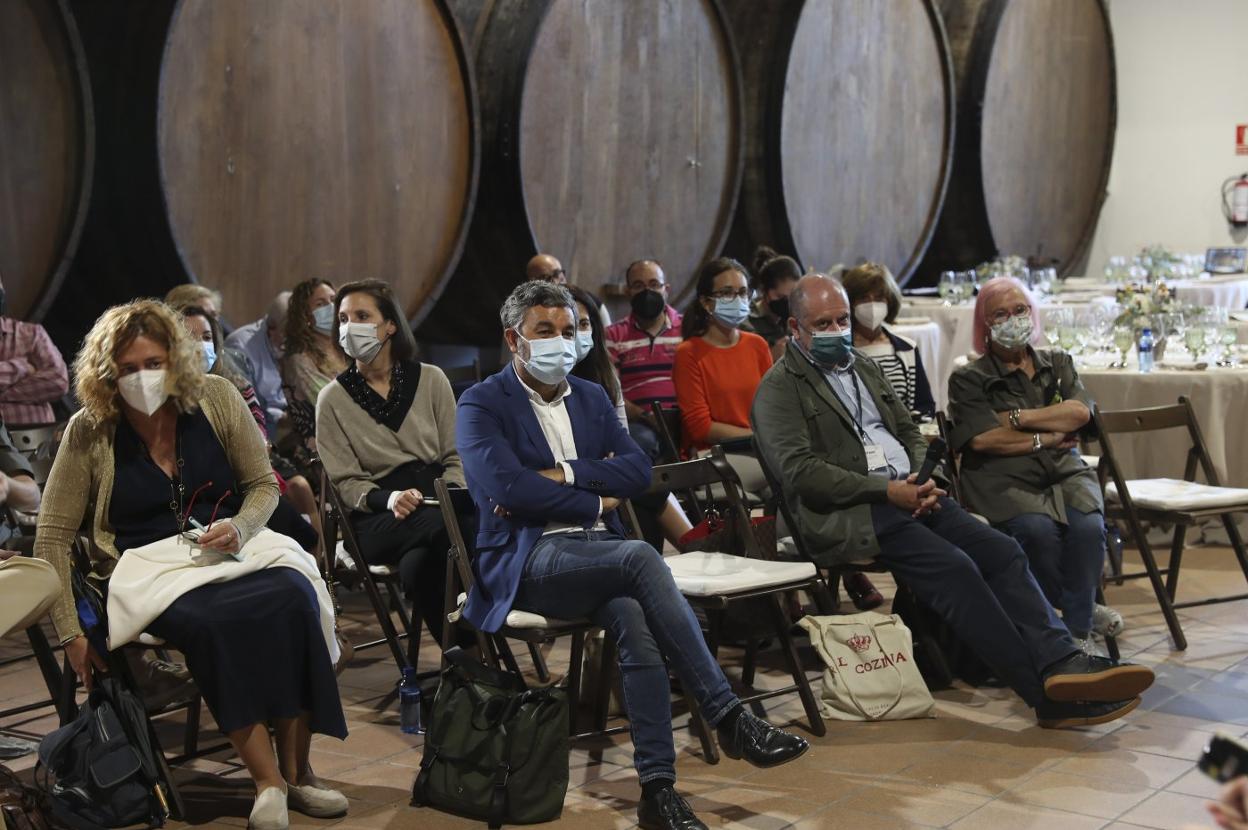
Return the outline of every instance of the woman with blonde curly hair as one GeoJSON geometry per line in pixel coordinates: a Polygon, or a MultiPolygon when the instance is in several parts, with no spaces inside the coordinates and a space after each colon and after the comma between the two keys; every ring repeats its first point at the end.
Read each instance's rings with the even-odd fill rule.
{"type": "Polygon", "coordinates": [[[297,436],[308,446],[315,446],[315,406],[320,391],[350,365],[333,336],[335,323],[334,306],[335,288],[328,280],[312,278],[301,282],[293,289],[288,308],[284,352],[280,367],[288,404],[288,413],[297,436]]]}
{"type": "Polygon", "coordinates": [[[105,668],[101,655],[147,631],[180,650],[219,728],[228,736],[256,783],[257,797],[249,825],[257,830],[281,830],[288,826],[288,808],[321,817],[344,815],[348,803],[341,794],[323,787],[307,765],[312,732],[345,737],[346,728],[335,682],[332,609],[313,562],[292,540],[264,528],[278,500],[278,490],[259,431],[238,390],[226,379],[204,373],[202,351],[172,309],[159,301],[141,300],[106,310],[90,331],[76,360],[77,394],[83,408],[70,419],[48,481],[40,513],[35,553],[56,567],[63,591],[51,614],[69,662],[89,690],[93,668],[105,668]],[[93,562],[89,580],[107,599],[107,621],[85,632],[76,612],[69,549],[85,519],[89,521],[93,562]],[[278,736],[276,755],[268,735],[270,723],[278,736]]]}

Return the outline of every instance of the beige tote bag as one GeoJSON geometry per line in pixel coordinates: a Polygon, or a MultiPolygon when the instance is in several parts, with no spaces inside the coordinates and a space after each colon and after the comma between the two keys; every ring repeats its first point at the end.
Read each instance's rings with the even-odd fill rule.
{"type": "Polygon", "coordinates": [[[911,633],[898,616],[866,612],[841,616],[806,616],[800,622],[809,634],[826,667],[822,677],[821,708],[823,717],[828,719],[868,721],[932,717],[934,702],[914,662],[911,633]]]}

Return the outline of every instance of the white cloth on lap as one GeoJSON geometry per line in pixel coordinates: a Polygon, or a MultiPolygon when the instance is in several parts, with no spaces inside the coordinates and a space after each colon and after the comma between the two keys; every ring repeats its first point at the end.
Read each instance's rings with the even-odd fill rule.
{"type": "MultiPolygon", "coordinates": [[[[1243,505],[1248,511],[1248,489],[1221,487],[1167,478],[1128,480],[1126,484],[1134,504],[1144,508],[1156,510],[1196,510],[1243,505]]],[[[1112,502],[1119,502],[1115,482],[1109,482],[1106,487],[1106,498],[1112,502]]]]}
{"type": "Polygon", "coordinates": [[[135,641],[149,625],[183,595],[204,585],[226,582],[269,568],[288,567],[308,578],[316,593],[321,627],[332,663],[337,663],[341,653],[334,631],[335,618],[332,602],[313,557],[302,550],[294,540],[263,527],[240,551],[240,560],[228,554],[205,550],[174,536],[124,552],[110,577],[107,606],[110,649],[135,641]]]}

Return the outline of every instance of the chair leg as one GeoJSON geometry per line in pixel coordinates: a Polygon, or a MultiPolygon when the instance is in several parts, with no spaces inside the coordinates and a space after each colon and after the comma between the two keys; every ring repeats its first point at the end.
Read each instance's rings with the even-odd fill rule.
{"type": "Polygon", "coordinates": [[[523,676],[513,653],[505,638],[498,636],[494,636],[493,641],[497,650],[497,658],[500,659],[506,671],[513,673],[518,676],[523,676]]]}
{"type": "Polygon", "coordinates": [[[745,687],[752,688],[754,684],[757,657],[759,642],[756,637],[751,636],[747,638],[743,659],[742,670],[742,682],[745,687]]]}
{"type": "Polygon", "coordinates": [[[1245,578],[1248,582],[1248,556],[1236,522],[1234,514],[1223,514],[1222,521],[1232,547],[1245,578]]]}
{"type": "Polygon", "coordinates": [[[58,699],[58,695],[62,682],[62,676],[55,657],[41,626],[37,624],[27,628],[26,633],[51,700],[55,703],[58,699]]]}
{"type": "Polygon", "coordinates": [[[770,599],[771,612],[775,623],[775,629],[782,646],[782,650],[796,684],[798,693],[808,718],[812,733],[817,736],[826,735],[826,726],[822,718],[809,681],[803,669],[789,630],[789,625],[780,596],[773,594],[770,599]]]}
{"type": "Polygon", "coordinates": [[[566,679],[569,710],[569,721],[570,735],[578,734],[580,699],[580,689],[584,656],[584,642],[586,634],[582,633],[572,634],[571,642],[569,670],[566,679]]]}
{"type": "Polygon", "coordinates": [[[816,582],[813,594],[814,601],[821,615],[831,615],[836,613],[837,605],[833,590],[829,588],[827,581],[824,577],[820,576],[816,582]]]}
{"type": "Polygon", "coordinates": [[[202,701],[200,695],[196,694],[186,707],[186,725],[184,739],[184,753],[188,758],[193,756],[197,753],[200,728],[202,701]]]}
{"type": "Polygon", "coordinates": [[[539,682],[544,683],[550,683],[550,673],[544,657],[538,644],[529,642],[528,648],[539,682]]]}
{"type": "Polygon", "coordinates": [[[1151,584],[1177,650],[1186,650],[1187,642],[1170,596],[1164,584],[1151,547],[1141,528],[1133,524],[1133,532],[1136,538],[1138,548],[1151,584]]]}
{"type": "Polygon", "coordinates": [[[610,705],[614,684],[616,664],[615,644],[609,633],[603,638],[598,675],[598,688],[594,690],[595,694],[594,711],[594,730],[601,732],[605,731],[610,715],[610,705]]]}
{"type": "Polygon", "coordinates": [[[60,724],[64,726],[73,721],[76,715],[76,701],[77,677],[69,662],[68,658],[64,657],[61,669],[61,683],[57,698],[56,707],[60,724]]]}
{"type": "Polygon", "coordinates": [[[389,609],[372,574],[368,572],[365,560],[361,557],[353,557],[358,560],[359,572],[367,594],[386,641],[401,675],[403,669],[408,667],[405,653],[398,644],[398,633],[393,623],[389,609]]]}
{"type": "Polygon", "coordinates": [[[712,765],[718,764],[721,759],[719,749],[712,735],[712,729],[709,724],[704,718],[695,701],[688,700],[691,718],[691,727],[699,739],[703,752],[705,762],[712,765]]]}
{"type": "Polygon", "coordinates": [[[1172,540],[1170,558],[1167,571],[1166,590],[1171,602],[1175,601],[1180,568],[1185,545],[1185,541],[1187,529],[1186,525],[1176,525],[1172,540]]]}
{"type": "MultiPolygon", "coordinates": [[[[1106,635],[1105,638],[1108,657],[1115,661],[1120,660],[1120,652],[1115,637],[1111,635],[1106,635]]],[[[1102,584],[1098,584],[1096,590],[1095,597],[1095,601],[1102,605],[1107,605],[1102,584]]]]}
{"type": "Polygon", "coordinates": [[[1121,531],[1116,523],[1106,520],[1105,525],[1107,544],[1107,553],[1110,564],[1111,575],[1116,585],[1120,586],[1124,584],[1123,573],[1123,562],[1124,542],[1121,531]]]}

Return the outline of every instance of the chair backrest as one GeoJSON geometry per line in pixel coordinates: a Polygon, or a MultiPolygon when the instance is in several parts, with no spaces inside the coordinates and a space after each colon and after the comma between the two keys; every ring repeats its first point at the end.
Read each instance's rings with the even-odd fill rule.
{"type": "Polygon", "coordinates": [[[462,590],[469,591],[475,583],[471,564],[475,553],[473,544],[464,533],[461,517],[473,515],[476,508],[468,489],[449,487],[441,477],[435,480],[435,491],[451,545],[450,556],[462,590]]]}
{"type": "Polygon", "coordinates": [[[811,562],[815,561],[804,541],[796,517],[792,512],[785,496],[781,481],[769,466],[755,436],[754,442],[755,454],[776,503],[778,511],[790,533],[795,546],[800,557],[804,560],[811,562]]]}
{"type": "Polygon", "coordinates": [[[1104,485],[1107,479],[1113,479],[1123,505],[1133,510],[1126,484],[1127,480],[1114,449],[1112,435],[1134,435],[1168,429],[1186,428],[1191,442],[1186,454],[1183,479],[1194,482],[1198,466],[1203,471],[1208,485],[1219,486],[1220,482],[1215,468],[1209,455],[1195,413],[1187,396],[1180,396],[1176,405],[1109,411],[1093,408],[1093,416],[1096,433],[1095,439],[1101,447],[1101,461],[1098,468],[1098,475],[1104,485]]]}
{"type": "Polygon", "coordinates": [[[481,381],[480,360],[478,356],[470,364],[448,367],[440,367],[450,383],[457,398],[463,391],[481,381]]]}
{"type": "Polygon", "coordinates": [[[750,526],[750,515],[745,503],[739,478],[727,460],[721,447],[716,446],[708,456],[692,460],[654,466],[652,473],[652,482],[648,492],[690,491],[695,492],[699,489],[720,485],[724,491],[728,510],[735,518],[742,531],[745,554],[752,558],[765,558],[753,533],[748,530],[750,526]]]}
{"type": "Polygon", "coordinates": [[[946,445],[946,452],[945,465],[950,485],[950,496],[956,501],[965,506],[961,497],[960,488],[960,472],[959,467],[960,459],[950,440],[952,423],[946,416],[943,410],[937,410],[936,415],[936,421],[940,436],[946,445]]]}
{"type": "Polygon", "coordinates": [[[682,436],[681,415],[679,408],[673,406],[665,409],[659,401],[651,401],[651,411],[658,430],[658,435],[664,458],[664,463],[674,463],[681,460],[679,447],[682,436]]]}
{"type": "Polygon", "coordinates": [[[28,457],[34,457],[42,447],[54,443],[60,424],[49,424],[20,427],[12,427],[7,430],[17,450],[28,457]]]}

